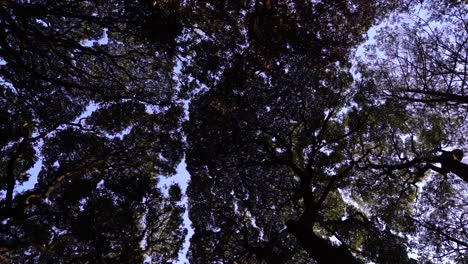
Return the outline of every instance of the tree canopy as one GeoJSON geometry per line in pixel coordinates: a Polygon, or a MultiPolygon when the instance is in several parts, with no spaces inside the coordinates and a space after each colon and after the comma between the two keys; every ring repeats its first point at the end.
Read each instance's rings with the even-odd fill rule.
{"type": "Polygon", "coordinates": [[[107,1],[26,1],[0,0],[0,261],[8,263],[175,263],[187,234],[182,215],[188,210],[194,234],[191,238],[187,258],[193,263],[465,263],[468,255],[468,165],[449,152],[454,149],[466,150],[468,102],[466,91],[468,74],[468,5],[461,1],[439,0],[415,1],[300,1],[296,0],[190,1],[111,0],[107,1]],[[165,189],[158,187],[161,176],[172,176],[184,156],[191,179],[185,194],[176,183],[165,189]],[[366,32],[378,24],[375,40],[356,50],[366,41],[366,32]],[[180,202],[186,194],[189,204],[180,202]]]}
{"type": "Polygon", "coordinates": [[[172,175],[183,154],[183,145],[180,127],[183,107],[176,99],[175,81],[171,78],[174,59],[170,41],[149,39],[144,28],[158,10],[148,12],[143,6],[117,1],[107,1],[97,4],[91,1],[32,1],[28,3],[3,1],[0,10],[1,32],[0,57],[5,61],[0,70],[2,78],[1,100],[1,147],[0,176],[3,193],[0,215],[2,222],[0,236],[0,249],[3,257],[15,263],[141,263],[146,255],[161,263],[167,263],[176,258],[185,234],[181,216],[184,210],[179,203],[180,195],[174,190],[166,197],[156,186],[159,175],[172,175]],[[17,192],[18,185],[30,179],[30,168],[38,161],[42,164],[33,189],[17,192]]]}

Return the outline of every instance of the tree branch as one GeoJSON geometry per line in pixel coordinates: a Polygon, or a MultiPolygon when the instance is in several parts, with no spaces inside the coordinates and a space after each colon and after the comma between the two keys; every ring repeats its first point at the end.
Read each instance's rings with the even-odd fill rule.
{"type": "Polygon", "coordinates": [[[329,264],[334,263],[361,264],[361,262],[353,256],[349,250],[346,247],[342,246],[337,247],[332,245],[330,242],[325,239],[318,236],[313,232],[312,227],[305,225],[298,221],[288,221],[286,224],[288,231],[296,237],[299,243],[303,249],[307,251],[310,256],[319,263],[329,264]]]}

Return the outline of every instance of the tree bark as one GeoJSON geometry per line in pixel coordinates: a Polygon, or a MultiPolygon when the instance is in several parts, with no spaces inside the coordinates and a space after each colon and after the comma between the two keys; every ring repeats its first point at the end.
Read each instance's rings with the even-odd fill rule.
{"type": "Polygon", "coordinates": [[[342,246],[337,247],[333,245],[328,241],[315,234],[310,227],[307,226],[298,221],[288,221],[286,225],[287,225],[288,231],[296,237],[300,245],[307,251],[310,256],[319,263],[324,264],[334,264],[338,263],[357,264],[361,264],[361,262],[353,256],[349,250],[346,247],[342,246]]]}
{"type": "Polygon", "coordinates": [[[449,172],[453,173],[458,176],[466,182],[468,183],[468,165],[458,161],[454,161],[452,162],[448,162],[444,164],[443,168],[440,168],[435,166],[431,164],[429,167],[433,170],[442,174],[447,174],[445,173],[449,172]]]}

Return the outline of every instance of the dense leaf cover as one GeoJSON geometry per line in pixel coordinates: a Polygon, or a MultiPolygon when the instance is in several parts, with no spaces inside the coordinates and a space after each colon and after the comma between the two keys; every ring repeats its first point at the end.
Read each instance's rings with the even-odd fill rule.
{"type": "MultiPolygon", "coordinates": [[[[466,28],[466,6],[431,2],[423,6],[409,7],[429,10],[429,19],[448,25],[452,29],[439,32],[446,37],[437,42],[425,35],[426,58],[420,58],[411,44],[417,41],[417,32],[406,32],[397,28],[383,28],[378,34],[378,43],[368,48],[368,56],[356,65],[354,79],[350,73],[350,57],[361,37],[380,14],[392,10],[374,1],[352,1],[336,3],[312,3],[301,1],[260,1],[246,11],[226,12],[226,18],[237,14],[236,24],[229,24],[229,40],[235,37],[237,44],[218,40],[226,35],[207,34],[200,42],[212,52],[197,51],[190,69],[191,76],[209,88],[193,97],[186,129],[188,143],[187,158],[191,181],[188,191],[190,215],[195,231],[191,241],[189,260],[194,263],[355,263],[372,261],[376,263],[411,263],[452,259],[459,264],[466,260],[467,246],[466,184],[453,174],[446,176],[433,172],[441,148],[465,147],[466,125],[466,28]],[[445,97],[434,104],[427,83],[445,97]],[[385,66],[399,62],[401,71],[385,66]],[[430,71],[442,63],[446,70],[430,71]],[[405,54],[405,60],[398,60],[395,55],[405,54]],[[409,93],[408,89],[418,89],[419,93],[409,93]],[[256,28],[261,22],[270,25],[256,28]],[[439,84],[448,79],[454,82],[439,84]],[[445,49],[445,55],[437,55],[445,49]]],[[[402,23],[407,30],[424,31],[421,19],[417,24],[402,23]]],[[[391,16],[395,25],[404,18],[391,16]]]]}
{"type": "Polygon", "coordinates": [[[2,78],[1,101],[1,147],[0,176],[2,189],[0,247],[2,257],[16,263],[141,263],[146,256],[152,256],[154,261],[167,264],[176,258],[185,234],[181,216],[184,210],[178,203],[179,196],[165,197],[157,187],[158,175],[174,175],[176,166],[181,160],[183,147],[180,125],[183,108],[176,100],[172,70],[174,63],[169,41],[148,39],[141,25],[151,20],[152,13],[140,5],[135,6],[119,1],[103,1],[100,5],[90,1],[33,1],[29,4],[3,0],[0,9],[1,32],[0,43],[1,47],[0,56],[6,62],[0,69],[2,78]],[[18,185],[30,178],[28,170],[40,159],[42,164],[35,187],[23,192],[16,192],[18,185]]]}
{"type": "Polygon", "coordinates": [[[185,210],[179,185],[172,185],[166,193],[158,187],[159,177],[173,175],[184,154],[191,177],[187,193],[189,214],[194,231],[187,258],[190,263],[433,263],[468,261],[467,166],[459,161],[444,163],[443,150],[466,148],[468,98],[466,94],[468,61],[468,6],[460,1],[441,0],[423,1],[315,1],[283,0],[201,1],[147,0],[73,1],[20,1],[0,0],[0,263],[170,263],[174,263],[187,235],[182,216],[185,210]],[[370,28],[383,21],[387,21],[359,58],[352,56],[370,28]],[[37,183],[29,188],[22,187],[38,170],[37,183]],[[191,103],[184,115],[184,100],[191,103]]]}

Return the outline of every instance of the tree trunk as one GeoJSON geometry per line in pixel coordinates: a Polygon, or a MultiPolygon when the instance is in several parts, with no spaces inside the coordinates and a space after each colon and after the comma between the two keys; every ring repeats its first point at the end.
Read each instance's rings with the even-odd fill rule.
{"type": "Polygon", "coordinates": [[[338,263],[357,264],[362,263],[352,255],[347,248],[341,246],[337,247],[332,245],[329,241],[318,236],[313,232],[311,228],[303,224],[298,221],[288,221],[287,225],[288,231],[296,237],[299,243],[308,253],[314,260],[321,264],[334,264],[338,263]]]}

